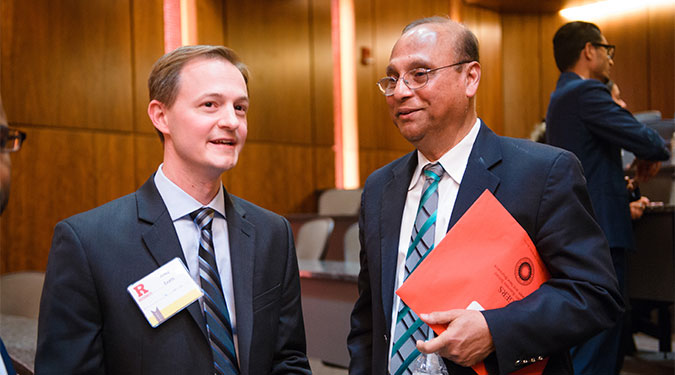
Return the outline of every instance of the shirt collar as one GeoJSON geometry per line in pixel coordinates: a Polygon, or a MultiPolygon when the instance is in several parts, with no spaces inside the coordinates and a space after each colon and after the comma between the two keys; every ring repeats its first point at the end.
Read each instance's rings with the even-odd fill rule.
{"type": "MultiPolygon", "coordinates": [[[[438,161],[444,169],[446,174],[450,176],[457,184],[460,184],[467,165],[469,156],[480,129],[480,119],[477,119],[468,134],[456,145],[445,153],[438,161]]],[[[413,174],[408,190],[412,190],[421,179],[422,171],[425,166],[431,162],[418,150],[417,155],[418,161],[417,166],[413,174]]]]}
{"type": "MultiPolygon", "coordinates": [[[[165,176],[162,170],[163,164],[160,164],[154,178],[154,182],[165,204],[172,220],[175,221],[185,216],[202,207],[202,204],[184,191],[165,176]]],[[[214,199],[205,206],[212,208],[223,217],[225,217],[225,204],[223,186],[220,184],[219,190],[214,199]]]]}

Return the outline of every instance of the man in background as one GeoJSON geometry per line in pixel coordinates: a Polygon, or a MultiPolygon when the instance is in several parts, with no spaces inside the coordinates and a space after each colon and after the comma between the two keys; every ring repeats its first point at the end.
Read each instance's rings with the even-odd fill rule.
{"type": "Polygon", "coordinates": [[[248,70],[231,49],[217,46],[185,46],[166,54],[155,63],[148,82],[150,95],[148,113],[164,145],[163,163],[138,191],[87,212],[69,218],[57,224],[49,257],[40,310],[36,362],[36,374],[282,374],[309,374],[301,307],[298,268],[290,225],[285,219],[228,193],[221,183],[221,175],[235,166],[247,136],[248,88],[248,70]],[[126,288],[178,257],[205,295],[153,329],[126,288]]]}
{"type": "MultiPolygon", "coordinates": [[[[609,79],[614,60],[615,46],[610,44],[597,26],[588,22],[575,21],[563,25],[556,33],[553,39],[555,60],[561,74],[555,90],[552,94],[546,117],[547,129],[547,143],[573,152],[581,160],[595,215],[609,243],[612,259],[622,295],[626,296],[626,252],[634,247],[629,201],[621,159],[621,148],[633,152],[637,158],[654,162],[669,159],[669,152],[664,141],[656,132],[637,121],[632,115],[613,100],[609,90],[605,84],[609,79]]],[[[619,372],[623,356],[619,351],[621,324],[621,319],[618,324],[572,350],[575,374],[615,374],[619,372]]]]}
{"type": "MultiPolygon", "coordinates": [[[[0,217],[7,206],[9,198],[11,179],[11,164],[10,153],[19,151],[26,136],[24,132],[9,127],[2,103],[2,99],[0,95],[0,217]]],[[[13,367],[12,362],[1,339],[0,340],[0,375],[12,375],[16,373],[13,367]]]]}
{"type": "Polygon", "coordinates": [[[420,354],[436,352],[442,356],[450,374],[474,374],[470,366],[484,361],[489,374],[507,374],[549,357],[544,374],[571,374],[569,348],[612,325],[622,309],[622,301],[618,292],[605,239],[594,220],[579,161],[569,152],[530,141],[497,136],[477,117],[475,98],[481,75],[476,36],[465,27],[446,18],[436,17],[412,22],[406,27],[392,50],[386,76],[377,83],[385,97],[392,118],[400,133],[416,150],[374,172],[367,180],[363,191],[359,221],[361,270],[358,278],[359,296],[352,313],[348,346],[350,354],[350,375],[412,374],[410,366],[420,354]],[[394,293],[421,258],[429,252],[487,188],[526,231],[551,275],[551,279],[530,295],[502,308],[484,311],[462,310],[439,311],[418,318],[394,293]],[[428,324],[442,324],[448,328],[436,338],[427,337],[428,324]]]}

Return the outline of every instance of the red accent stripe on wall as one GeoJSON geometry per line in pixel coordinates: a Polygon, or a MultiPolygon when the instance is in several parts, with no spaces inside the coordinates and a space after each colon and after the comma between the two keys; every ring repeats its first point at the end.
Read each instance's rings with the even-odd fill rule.
{"type": "Polygon", "coordinates": [[[334,103],[333,107],[334,117],[334,144],[333,148],[335,153],[335,187],[339,189],[344,188],[344,176],[343,169],[344,161],[342,131],[342,113],[341,90],[341,65],[340,42],[340,17],[339,0],[331,0],[332,51],[333,65],[333,93],[334,103]]]}
{"type": "Polygon", "coordinates": [[[181,17],[180,0],[164,0],[163,6],[164,18],[164,51],[167,53],[181,46],[181,17]]]}

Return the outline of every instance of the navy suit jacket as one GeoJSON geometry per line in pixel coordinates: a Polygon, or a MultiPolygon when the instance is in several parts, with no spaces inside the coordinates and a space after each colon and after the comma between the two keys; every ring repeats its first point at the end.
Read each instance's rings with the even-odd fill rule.
{"type": "MultiPolygon", "coordinates": [[[[138,191],[97,208],[62,221],[56,226],[48,262],[39,316],[38,343],[35,366],[38,374],[214,374],[211,350],[207,340],[204,318],[196,301],[157,327],[152,328],[126,290],[127,286],[148,274],[175,257],[185,260],[173,223],[151,177],[138,191]]],[[[300,286],[292,232],[286,219],[225,192],[225,208],[229,235],[238,336],[238,358],[242,374],[310,374],[306,353],[305,336],[300,300],[300,286]]]]}
{"type": "Polygon", "coordinates": [[[611,248],[634,248],[633,233],[629,205],[629,198],[624,177],[621,155],[622,148],[632,152],[640,159],[651,160],[665,160],[669,158],[669,152],[663,139],[653,130],[640,123],[627,111],[614,102],[606,85],[595,79],[583,79],[573,72],[563,72],[558,80],[556,90],[552,93],[546,118],[546,127],[547,143],[573,152],[581,162],[587,180],[587,184],[593,207],[598,221],[608,239],[611,248]]]}
{"type": "MultiPolygon", "coordinates": [[[[551,274],[551,279],[530,295],[503,308],[483,312],[493,338],[496,351],[488,357],[486,364],[491,374],[505,374],[518,369],[517,361],[550,357],[545,374],[572,373],[568,349],[614,323],[623,308],[606,241],[594,219],[578,160],[569,152],[526,140],[499,137],[482,123],[481,128],[472,149],[451,216],[449,227],[453,226],[485,189],[490,190],[527,232],[551,274]]],[[[413,152],[376,171],[368,178],[363,191],[360,214],[361,270],[358,283],[359,297],[353,310],[348,345],[351,357],[350,374],[387,374],[395,277],[401,220],[408,187],[417,162],[417,155],[413,152]]],[[[472,370],[446,361],[452,374],[473,374],[472,370]]]]}

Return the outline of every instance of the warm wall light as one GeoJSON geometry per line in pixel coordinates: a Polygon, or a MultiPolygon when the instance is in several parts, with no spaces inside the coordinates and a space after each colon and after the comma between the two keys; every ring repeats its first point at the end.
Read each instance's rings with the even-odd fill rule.
{"type": "Polygon", "coordinates": [[[195,0],[164,0],[163,4],[164,20],[164,36],[165,54],[183,45],[187,45],[196,44],[197,39],[196,24],[196,11],[195,0]]]}
{"type": "Polygon", "coordinates": [[[559,13],[563,17],[570,20],[578,20],[589,21],[635,11],[646,8],[653,5],[661,5],[672,4],[672,0],[643,0],[639,1],[635,0],[607,0],[579,6],[562,9],[559,13]]]}
{"type": "Polygon", "coordinates": [[[358,188],[360,184],[359,167],[356,73],[354,3],[353,0],[332,0],[331,6],[332,18],[332,31],[334,75],[334,132],[335,144],[334,148],[335,154],[335,183],[337,188],[346,189],[358,188]]]}

